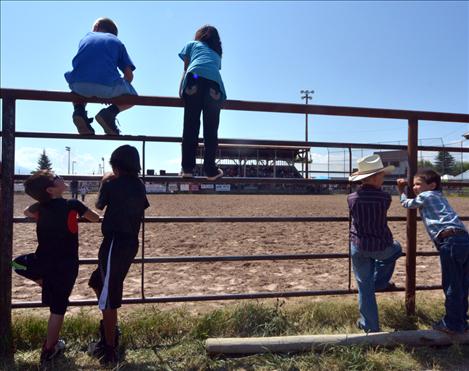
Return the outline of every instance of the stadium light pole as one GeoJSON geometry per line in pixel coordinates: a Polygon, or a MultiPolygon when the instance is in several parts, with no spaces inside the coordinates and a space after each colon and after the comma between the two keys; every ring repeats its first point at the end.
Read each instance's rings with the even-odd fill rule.
{"type": "MultiPolygon", "coordinates": [[[[462,182],[464,179],[464,160],[463,151],[461,150],[461,180],[462,182]]],[[[461,148],[462,149],[463,148],[463,144],[464,140],[469,140],[469,132],[466,133],[461,136],[464,138],[461,142],[461,148]]]]}
{"type": "MultiPolygon", "coordinates": [[[[301,96],[301,99],[305,99],[305,103],[307,106],[309,99],[312,99],[312,94],[314,94],[314,90],[301,90],[300,93],[304,96],[301,96]]],[[[308,162],[309,154],[309,150],[308,148],[305,154],[305,178],[309,178],[308,162]]],[[[305,141],[308,142],[308,113],[306,113],[305,116],[305,141]]]]}
{"type": "Polygon", "coordinates": [[[67,146],[66,145],[65,149],[68,153],[68,175],[70,175],[70,155],[71,147],[67,146]]]}
{"type": "Polygon", "coordinates": [[[74,170],[76,162],[77,161],[72,161],[72,175],[76,174],[75,173],[75,170],[74,170]]]}
{"type": "Polygon", "coordinates": [[[104,157],[101,158],[102,162],[102,173],[104,176],[105,170],[104,157]]]}

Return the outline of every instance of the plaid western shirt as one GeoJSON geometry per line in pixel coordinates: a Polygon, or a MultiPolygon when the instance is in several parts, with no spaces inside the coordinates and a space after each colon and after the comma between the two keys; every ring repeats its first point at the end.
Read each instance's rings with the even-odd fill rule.
{"type": "Polygon", "coordinates": [[[393,244],[393,236],[387,224],[387,212],[391,203],[391,196],[387,193],[370,185],[364,184],[355,192],[351,194],[347,198],[352,220],[350,231],[350,237],[351,243],[361,250],[368,251],[381,251],[393,244]]]}
{"type": "Polygon", "coordinates": [[[421,193],[412,199],[408,198],[405,194],[401,194],[400,201],[403,207],[410,209],[419,209],[425,227],[431,239],[435,240],[440,232],[448,228],[454,228],[466,230],[465,224],[461,221],[456,213],[449,204],[448,200],[443,195],[441,191],[426,191],[421,193]]]}

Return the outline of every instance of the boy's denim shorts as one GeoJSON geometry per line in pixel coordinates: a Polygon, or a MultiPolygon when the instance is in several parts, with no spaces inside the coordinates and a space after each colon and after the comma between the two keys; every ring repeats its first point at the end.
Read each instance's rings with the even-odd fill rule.
{"type": "Polygon", "coordinates": [[[109,86],[95,83],[73,83],[69,84],[70,89],[75,93],[87,97],[111,98],[126,95],[138,95],[138,94],[131,84],[125,79],[121,79],[117,84],[113,86],[109,86]]]}

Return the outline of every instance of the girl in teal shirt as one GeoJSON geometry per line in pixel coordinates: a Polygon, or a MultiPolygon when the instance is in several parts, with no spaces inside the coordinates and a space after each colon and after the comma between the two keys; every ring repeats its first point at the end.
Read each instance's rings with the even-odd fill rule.
{"type": "Polygon", "coordinates": [[[180,88],[180,95],[184,102],[184,124],[182,146],[182,169],[181,176],[185,178],[191,178],[196,164],[196,153],[200,128],[200,115],[203,111],[204,161],[203,170],[209,180],[215,180],[223,176],[223,171],[215,165],[215,159],[218,146],[218,130],[221,105],[226,98],[226,94],[220,72],[221,66],[222,44],[216,27],[206,25],[198,30],[195,35],[195,40],[188,43],[179,54],[180,58],[184,61],[184,72],[180,88]]]}

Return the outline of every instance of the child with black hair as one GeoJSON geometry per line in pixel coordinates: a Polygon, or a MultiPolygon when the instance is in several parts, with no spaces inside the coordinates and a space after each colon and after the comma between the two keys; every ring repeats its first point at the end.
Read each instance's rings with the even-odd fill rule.
{"type": "MultiPolygon", "coordinates": [[[[135,67],[127,52],[126,47],[118,38],[118,27],[110,18],[98,18],[93,25],[92,32],[87,33],[80,42],[78,51],[72,62],[73,70],[65,73],[65,78],[72,92],[85,97],[111,98],[126,95],[138,95],[131,84],[135,67]],[[118,71],[119,69],[123,74],[123,78],[118,71]]],[[[121,112],[128,109],[133,105],[118,105],[112,104],[107,108],[101,109],[95,117],[98,122],[103,128],[107,135],[119,135],[120,131],[116,125],[116,116],[121,112]]],[[[92,118],[88,118],[85,109],[86,104],[75,102],[72,118],[80,134],[92,135],[96,132],[91,126],[92,118]]]]}
{"type": "Polygon", "coordinates": [[[42,365],[59,355],[65,348],[64,340],[59,340],[59,336],[68,304],[68,300],[73,288],[78,272],[78,249],[79,245],[77,215],[94,222],[99,221],[99,215],[75,199],[66,200],[62,196],[66,186],[62,178],[46,170],[40,170],[27,179],[24,184],[26,194],[38,201],[25,209],[24,214],[28,217],[36,220],[36,227],[38,246],[34,253],[19,256],[13,261],[12,266],[17,273],[39,284],[42,288],[42,302],[50,307],[47,336],[42,348],[40,359],[42,365]]]}
{"type": "Polygon", "coordinates": [[[184,102],[184,124],[182,144],[182,165],[181,177],[186,178],[192,178],[196,162],[196,153],[200,128],[200,116],[203,111],[204,161],[203,167],[208,179],[213,181],[223,176],[223,171],[217,167],[215,161],[218,144],[218,131],[221,106],[226,97],[224,86],[219,70],[221,69],[222,44],[216,27],[205,25],[195,33],[195,40],[188,43],[178,55],[184,62],[184,72],[180,87],[180,95],[184,102]]]}
{"type": "Polygon", "coordinates": [[[113,172],[103,176],[96,203],[96,207],[101,210],[106,208],[102,224],[103,239],[98,256],[98,267],[92,274],[89,281],[89,285],[95,292],[99,301],[99,307],[103,315],[103,319],[100,324],[100,331],[101,339],[96,343],[90,344],[89,353],[98,358],[102,364],[113,364],[118,362],[118,342],[119,334],[117,326],[117,309],[121,306],[124,280],[133,261],[138,251],[138,236],[144,211],[149,205],[144,184],[137,176],[141,169],[139,155],[137,148],[127,145],[123,145],[115,150],[111,155],[110,162],[113,172]]]}
{"type": "Polygon", "coordinates": [[[420,210],[421,217],[428,234],[439,252],[442,276],[442,284],[445,296],[445,306],[446,312],[443,318],[433,325],[433,329],[452,334],[461,334],[467,331],[469,327],[467,322],[469,281],[469,235],[465,226],[442,193],[441,178],[438,173],[430,169],[419,169],[413,179],[413,188],[416,198],[408,198],[404,192],[408,181],[398,178],[397,182],[401,203],[404,208],[420,210]]]}

